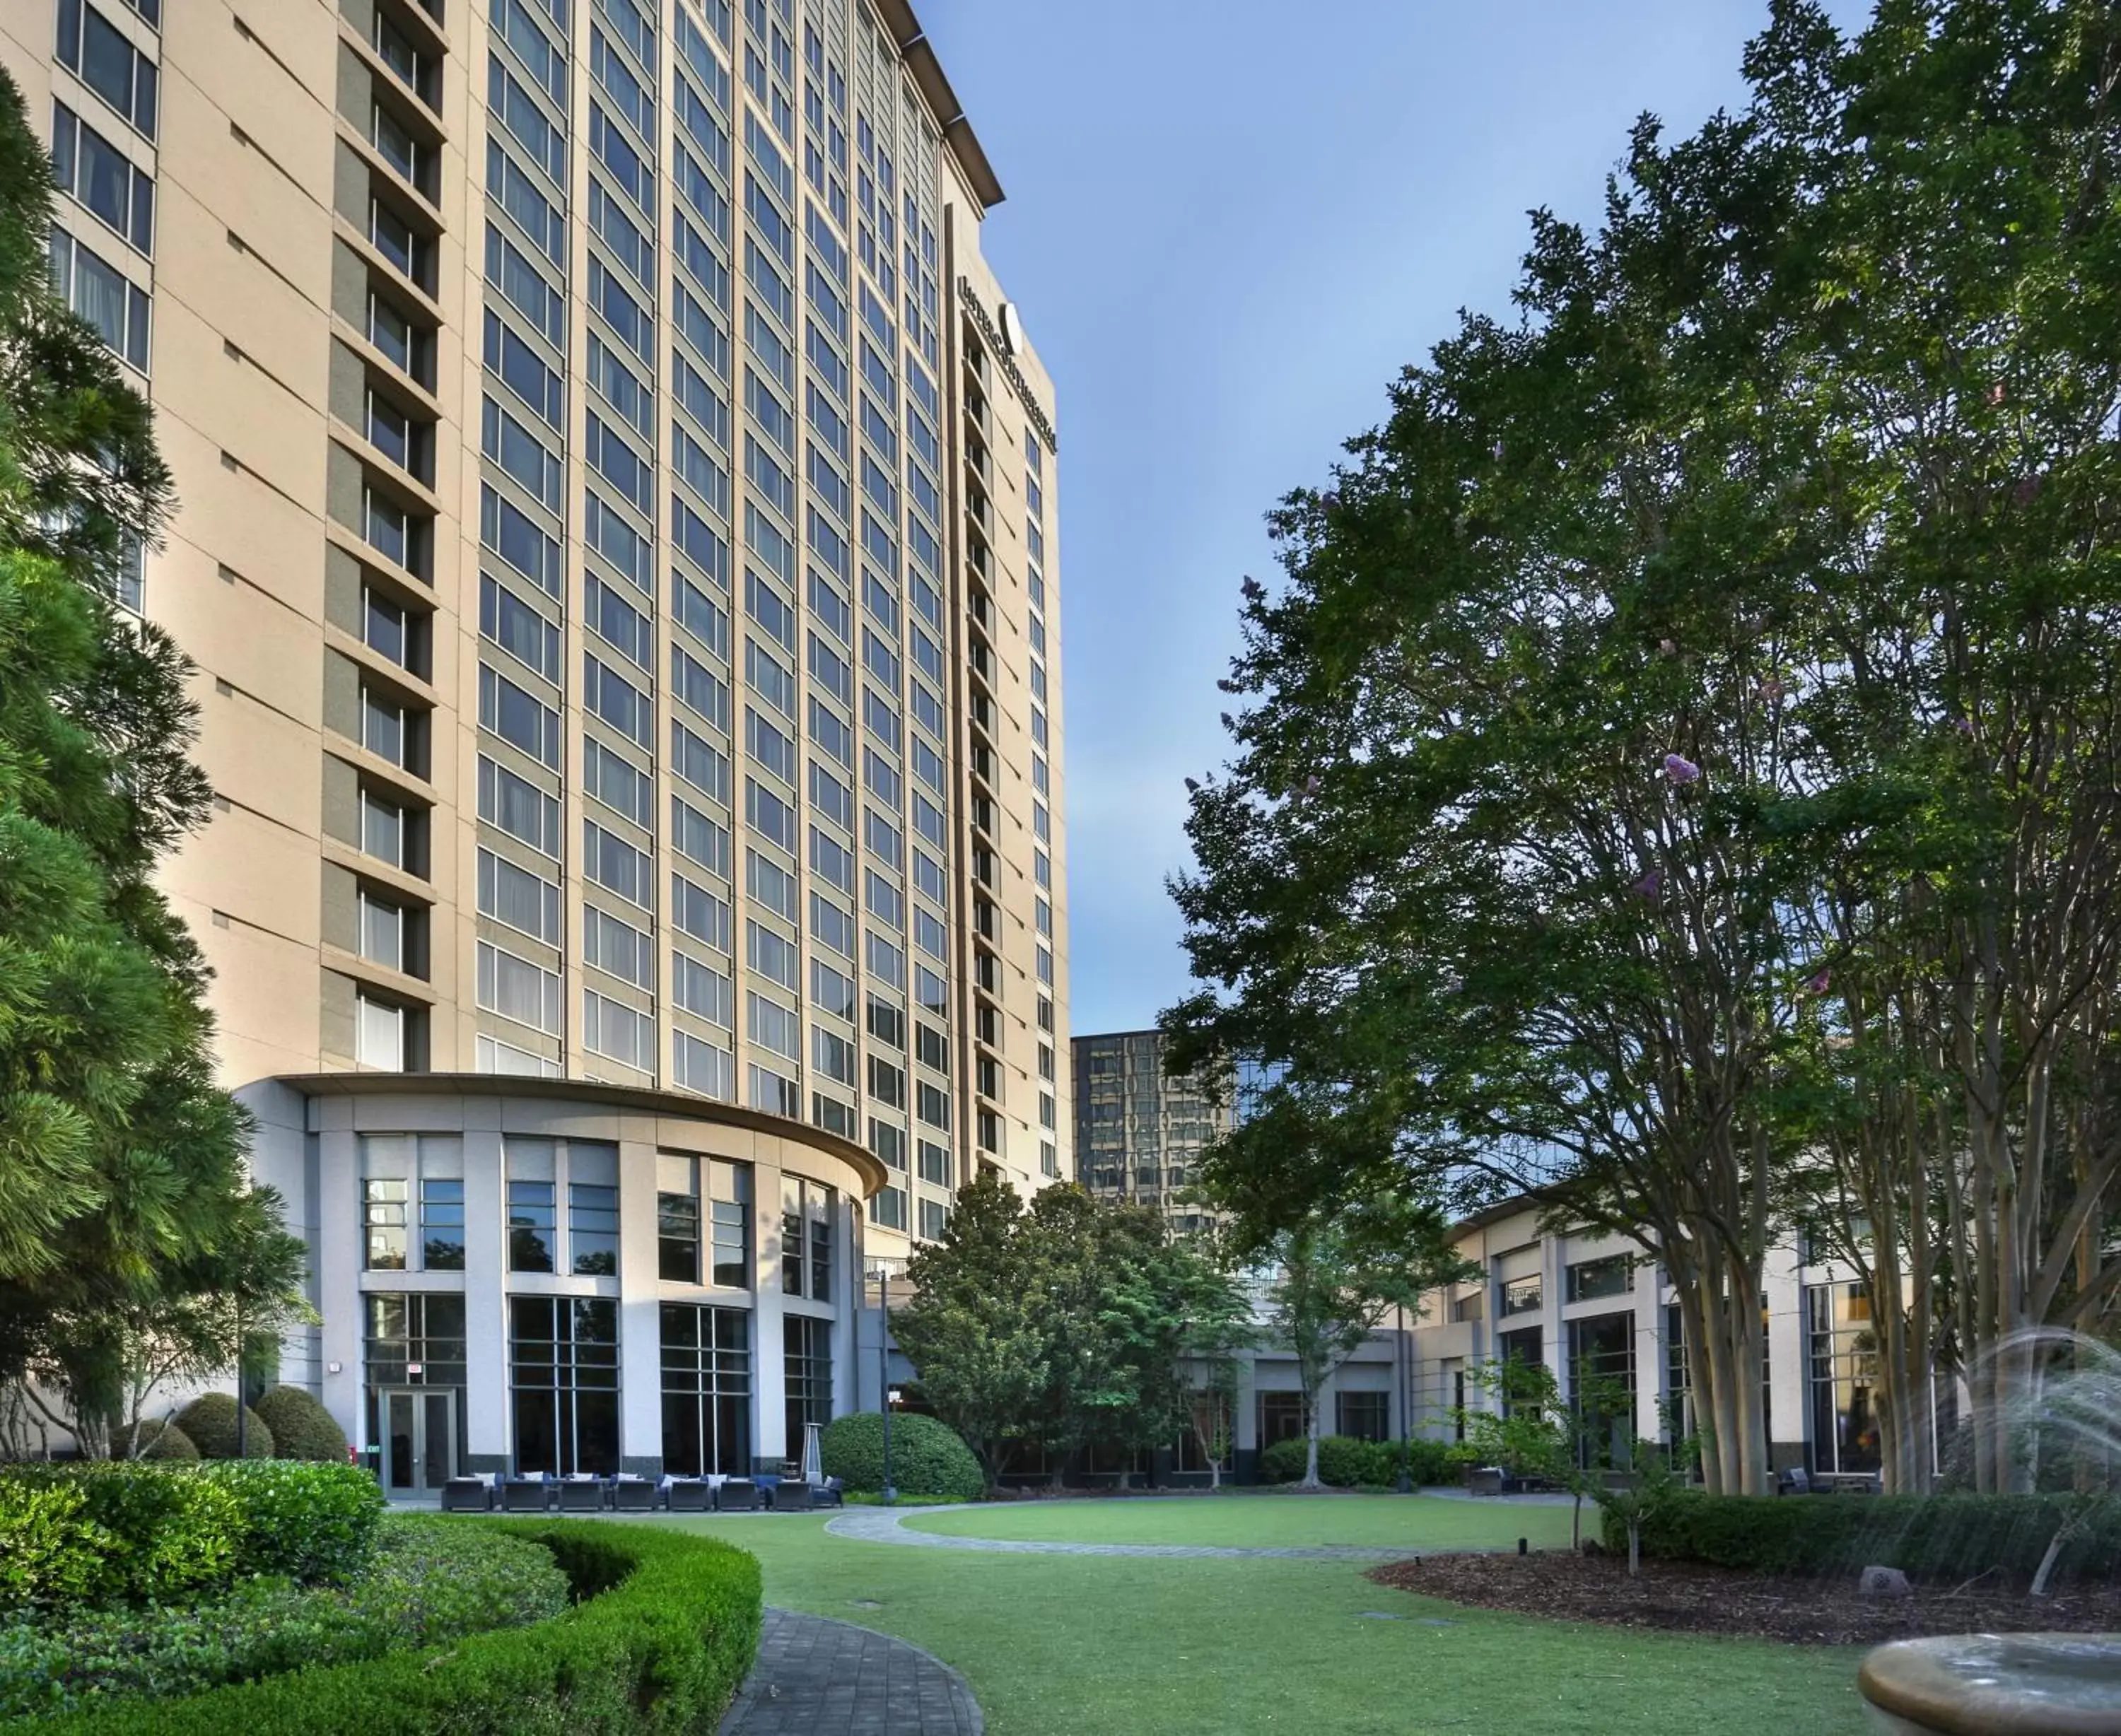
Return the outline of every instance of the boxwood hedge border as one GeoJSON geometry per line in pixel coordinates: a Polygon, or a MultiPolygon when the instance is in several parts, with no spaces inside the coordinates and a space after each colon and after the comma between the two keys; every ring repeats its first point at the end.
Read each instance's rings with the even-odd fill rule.
{"type": "Polygon", "coordinates": [[[756,1559],[730,1545],[692,1534],[610,1522],[464,1520],[451,1522],[487,1525],[546,1546],[569,1579],[578,1602],[568,1613],[547,1623],[477,1635],[449,1646],[281,1675],[175,1701],[127,1701],[37,1723],[40,1736],[643,1736],[711,1732],[753,1666],[762,1622],[762,1586],[756,1559]]]}

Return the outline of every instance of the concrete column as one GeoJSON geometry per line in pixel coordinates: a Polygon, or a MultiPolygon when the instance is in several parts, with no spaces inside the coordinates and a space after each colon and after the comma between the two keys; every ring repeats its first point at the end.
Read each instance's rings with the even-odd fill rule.
{"type": "Polygon", "coordinates": [[[313,1203],[317,1292],[321,1300],[319,1347],[324,1361],[321,1399],[357,1449],[366,1447],[366,1406],[364,1401],[365,1300],[361,1287],[362,1249],[357,1148],[350,1099],[325,1098],[310,1102],[309,1140],[317,1150],[317,1197],[313,1203]]]}
{"type": "Polygon", "coordinates": [[[771,1468],[788,1454],[785,1436],[781,1217],[782,1175],[778,1166],[762,1163],[754,1167],[753,1176],[753,1243],[756,1268],[755,1302],[753,1319],[753,1461],[771,1468]]]}
{"type": "Polygon", "coordinates": [[[648,1477],[662,1473],[661,1373],[660,1339],[657,1152],[653,1143],[631,1140],[620,1143],[619,1360],[621,1469],[648,1477]]]}
{"type": "Polygon", "coordinates": [[[464,1161],[466,1226],[465,1280],[468,1368],[465,1393],[467,1470],[502,1471],[511,1468],[505,1179],[498,1100],[468,1097],[464,1103],[464,1161]]]}

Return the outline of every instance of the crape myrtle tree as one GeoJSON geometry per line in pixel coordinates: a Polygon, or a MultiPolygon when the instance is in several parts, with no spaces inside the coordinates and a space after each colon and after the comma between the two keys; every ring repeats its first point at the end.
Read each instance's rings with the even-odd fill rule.
{"type": "Polygon", "coordinates": [[[36,1380],[22,1400],[98,1451],[114,1426],[138,1417],[141,1367],[163,1365],[170,1347],[150,1342],[165,1329],[192,1346],[176,1358],[188,1371],[204,1350],[195,1314],[212,1298],[290,1301],[300,1250],[280,1227],[273,1200],[247,1184],[241,1111],[212,1081],[203,961],[152,878],[156,864],[207,812],[209,789],[188,754],[197,729],[185,661],[165,635],[115,607],[120,575],[156,537],[170,505],[170,481],[152,438],[151,412],[94,331],[55,302],[47,274],[51,173],[14,85],[0,74],[0,1380],[36,1380]]]}
{"type": "MultiPolygon", "coordinates": [[[[1383,1193],[1308,1214],[1266,1238],[1258,1247],[1264,1301],[1261,1337],[1265,1343],[1288,1346],[1296,1365],[1306,1441],[1305,1469],[1298,1487],[1321,1487],[1317,1455],[1322,1428],[1322,1394],[1335,1373],[1389,1316],[1401,1310],[1418,1318],[1424,1294],[1464,1275],[1464,1264],[1449,1245],[1447,1220],[1440,1211],[1403,1193],[1383,1193]]],[[[1285,1105],[1269,1109],[1247,1126],[1250,1138],[1294,1142],[1294,1120],[1285,1105]]]]}
{"type": "MultiPolygon", "coordinates": [[[[2039,1323],[2096,1324],[2114,1301],[2111,1000],[2115,931],[2116,421],[2115,14],[2078,0],[1888,0],[1862,36],[1844,40],[1816,7],[1787,0],[1747,56],[1752,101],[1676,144],[1641,122],[1595,234],[1538,212],[1513,321],[1473,317],[1392,389],[1391,413],[1322,490],[1298,491],[1274,517],[1287,582],[1246,584],[1233,763],[1195,792],[1190,827],[1199,869],[1175,885],[1201,991],[1166,1015],[1179,1067],[1248,1054],[1287,1068],[1277,1094],[1330,1133],[1296,1153],[1238,1137],[1210,1158],[1211,1183],[1249,1222],[1284,1226],[1365,1194],[1531,1190],[1573,1222],[1626,1235],[1664,1262],[1677,1288],[1706,1482],[1729,1493],[1769,1486],[1760,1382],[1762,1262],[1770,1238],[1801,1221],[1858,1260],[1876,1305],[1895,1486],[1918,1486],[1933,1366],[1964,1368],[1987,1419],[2035,1375],[2012,1333],[2039,1323]]],[[[1977,1422],[1979,1487],[2022,1484],[1996,1423],[1977,1422]]]]}

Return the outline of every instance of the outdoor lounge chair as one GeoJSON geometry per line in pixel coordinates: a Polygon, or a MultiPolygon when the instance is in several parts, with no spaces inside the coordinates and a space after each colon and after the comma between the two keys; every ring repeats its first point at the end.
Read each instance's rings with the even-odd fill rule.
{"type": "Polygon", "coordinates": [[[606,1505],[606,1487],[602,1479],[593,1478],[568,1478],[559,1482],[559,1507],[562,1512],[603,1511],[606,1505]]]}
{"type": "Polygon", "coordinates": [[[699,1478],[678,1478],[669,1479],[668,1489],[668,1509],[673,1512],[706,1512],[712,1509],[714,1491],[706,1481],[699,1478]]]}
{"type": "Polygon", "coordinates": [[[771,1490],[771,1508],[776,1511],[803,1511],[811,1510],[814,1505],[811,1485],[804,1482],[783,1479],[771,1490]]]}
{"type": "Polygon", "coordinates": [[[622,1478],[612,1486],[612,1506],[615,1511],[652,1511],[656,1505],[657,1487],[655,1483],[640,1478],[622,1478]]]}
{"type": "Polygon", "coordinates": [[[509,1512],[545,1512],[548,1507],[548,1486],[543,1478],[510,1478],[503,1486],[503,1508],[509,1512]]]}
{"type": "Polygon", "coordinates": [[[491,1482],[478,1476],[450,1478],[444,1485],[441,1495],[441,1509],[446,1512],[485,1512],[493,1510],[495,1491],[491,1482]]]}
{"type": "Polygon", "coordinates": [[[731,1478],[724,1482],[715,1493],[717,1510],[722,1511],[744,1511],[758,1510],[762,1506],[760,1486],[749,1479],[731,1478]]]}

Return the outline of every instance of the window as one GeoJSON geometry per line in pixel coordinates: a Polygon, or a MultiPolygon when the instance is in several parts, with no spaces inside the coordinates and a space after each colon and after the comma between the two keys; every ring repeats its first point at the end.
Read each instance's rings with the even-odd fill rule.
{"type": "Polygon", "coordinates": [[[49,249],[54,291],[60,300],[94,328],[112,350],[135,368],[145,373],[149,365],[149,296],[86,245],[55,226],[50,230],[49,249]]]}
{"type": "Polygon", "coordinates": [[[658,1194],[658,1276],[662,1281],[693,1285],[700,1283],[702,1231],[699,1201],[696,1194],[662,1192],[658,1194]]]}
{"type": "Polygon", "coordinates": [[[511,1398],[516,1469],[519,1474],[614,1474],[618,1468],[618,1306],[611,1299],[511,1296],[510,1300],[511,1398]]]}
{"type": "Polygon", "coordinates": [[[406,1071],[408,1012],[403,1007],[372,998],[365,992],[357,992],[356,1060],[362,1066],[399,1072],[406,1071]]]}
{"type": "Polygon", "coordinates": [[[1257,1394],[1258,1416],[1257,1441],[1261,1450],[1282,1440],[1299,1438],[1306,1432],[1302,1394],[1298,1391],[1261,1389],[1257,1394]]]}
{"type": "Polygon", "coordinates": [[[369,1178],[362,1181],[365,1268],[371,1270],[404,1270],[408,1264],[409,1181],[402,1178],[369,1178]]]}
{"type": "Polygon", "coordinates": [[[480,627],[482,635],[545,680],[558,683],[562,631],[539,612],[490,575],[481,575],[480,627]]]}
{"type": "Polygon", "coordinates": [[[753,1282],[750,1259],[750,1171],[746,1166],[714,1166],[716,1196],[711,1203],[711,1281],[715,1286],[749,1289],[753,1282]]]}
{"type": "Polygon", "coordinates": [[[950,1152],[947,1147],[928,1139],[921,1139],[917,1142],[918,1172],[921,1181],[947,1189],[951,1186],[952,1166],[950,1152]]]}
{"type": "Polygon", "coordinates": [[[570,1177],[587,1175],[596,1180],[571,1180],[569,1189],[569,1244],[572,1271],[578,1275],[618,1276],[618,1212],[616,1148],[597,1149],[575,1143],[568,1148],[570,1177]]]}
{"type": "Polygon", "coordinates": [[[920,1221],[919,1233],[923,1239],[939,1241],[944,1236],[948,1217],[948,1209],[943,1202],[922,1198],[919,1203],[920,1221]]]}
{"type": "Polygon", "coordinates": [[[557,974],[482,940],[477,946],[478,1003],[481,1008],[552,1036],[558,1034],[560,980],[557,974]]]}
{"type": "Polygon", "coordinates": [[[784,1176],[781,1254],[782,1287],[785,1294],[823,1301],[831,1301],[833,1189],[795,1176],[784,1176]]]}
{"type": "Polygon", "coordinates": [[[363,852],[394,867],[406,867],[405,849],[407,826],[405,808],[366,789],[360,798],[360,846],[363,852]]]}
{"type": "Polygon", "coordinates": [[[1543,1304],[1543,1285],[1540,1275],[1535,1274],[1506,1282],[1502,1287],[1501,1314],[1504,1316],[1539,1312],[1543,1304]]]}
{"type": "Polygon", "coordinates": [[[557,799],[489,757],[480,756],[478,817],[547,855],[556,858],[559,855],[559,804],[557,799]]]}
{"type": "Polygon", "coordinates": [[[363,887],[357,893],[358,955],[366,961],[396,972],[408,970],[406,938],[408,915],[403,906],[363,887]]]}
{"type": "Polygon", "coordinates": [[[450,1293],[397,1294],[371,1292],[366,1297],[365,1343],[367,1380],[371,1387],[407,1385],[412,1364],[422,1367],[421,1384],[431,1387],[461,1385],[465,1380],[467,1357],[464,1297],[450,1293]]]}
{"type": "Polygon", "coordinates": [[[1571,1264],[1566,1269],[1565,1297],[1569,1302],[1580,1302],[1628,1294],[1633,1288],[1634,1266],[1629,1258],[1625,1254],[1571,1264]]]}
{"type": "Polygon", "coordinates": [[[1382,1442],[1389,1438],[1389,1394],[1381,1391],[1343,1391],[1336,1395],[1336,1434],[1365,1441],[1382,1442]]]}
{"type": "Polygon", "coordinates": [[[907,1193],[902,1187],[886,1186],[876,1194],[874,1203],[874,1221],[880,1226],[902,1231],[907,1228],[907,1193]]]}
{"type": "Polygon", "coordinates": [[[420,1232],[423,1267],[427,1271],[463,1270],[464,1266],[464,1205],[462,1179],[422,1176],[420,1184],[420,1232]]]}
{"type": "Polygon", "coordinates": [[[152,254],[155,184],[152,175],[135,166],[118,147],[63,105],[56,105],[53,146],[54,170],[57,184],[143,254],[152,254]]]}
{"type": "Polygon", "coordinates": [[[507,1183],[507,1204],[510,1238],[510,1271],[551,1273],[557,1269],[557,1225],[555,1185],[550,1180],[520,1179],[511,1172],[507,1183]]]}
{"type": "Polygon", "coordinates": [[[663,1469],[672,1476],[745,1475],[751,1468],[751,1316],[738,1308],[701,1308],[688,1303],[665,1302],[660,1313],[663,1357],[663,1469]]]}
{"type": "Polygon", "coordinates": [[[86,0],[59,0],[56,49],[58,59],[140,133],[152,139],[156,133],[158,84],[158,67],[86,0]]]}
{"type": "Polygon", "coordinates": [[[810,1422],[823,1426],[832,1420],[832,1321],[792,1314],[784,1317],[784,1375],[785,1382],[786,1436],[791,1452],[800,1453],[810,1422]]]}
{"type": "Polygon", "coordinates": [[[1881,1441],[1876,1400],[1876,1340],[1869,1297],[1861,1283],[1806,1286],[1806,1301],[1812,1470],[1818,1475],[1875,1472],[1882,1465],[1881,1441]]]}

